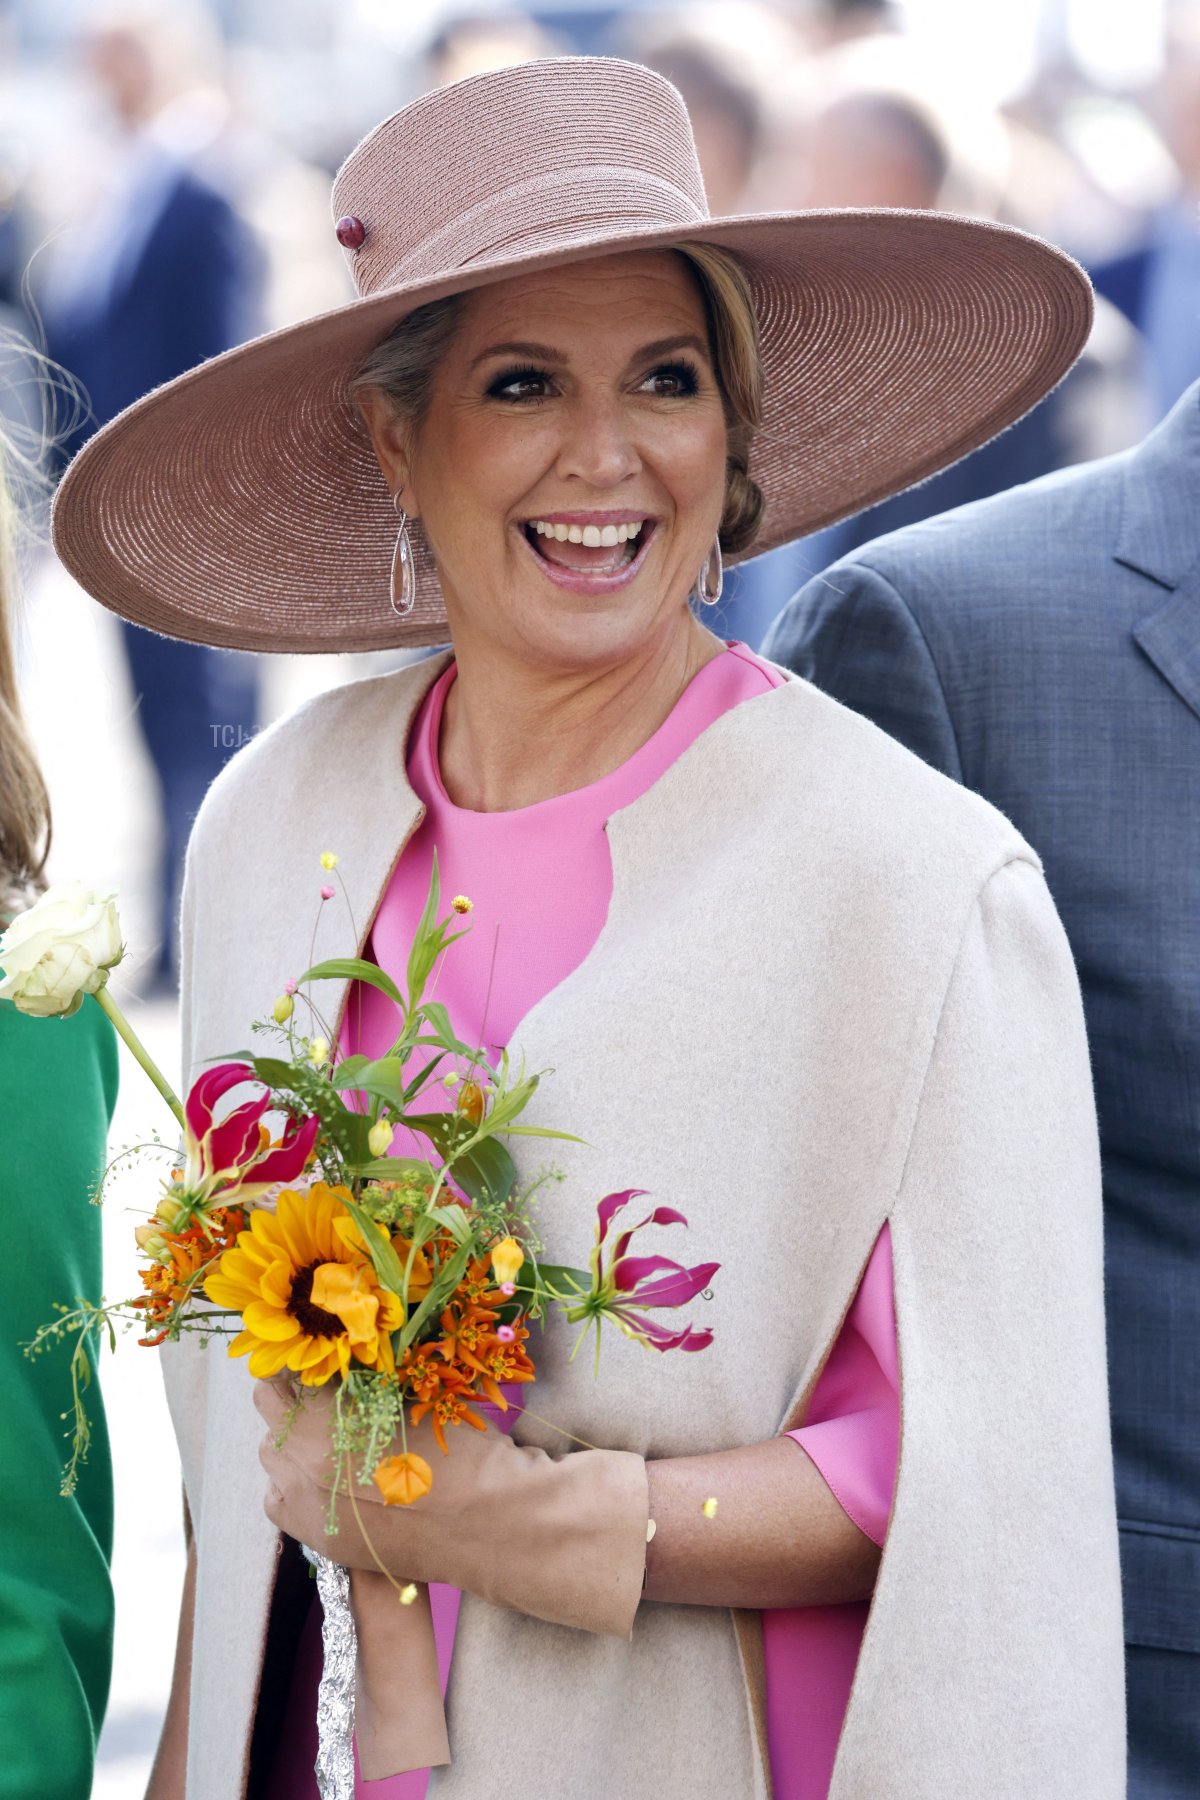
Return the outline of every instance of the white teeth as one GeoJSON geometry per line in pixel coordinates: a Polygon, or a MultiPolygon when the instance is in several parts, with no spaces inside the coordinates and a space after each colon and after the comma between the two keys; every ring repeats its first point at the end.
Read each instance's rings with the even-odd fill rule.
{"type": "Polygon", "coordinates": [[[610,547],[635,540],[642,532],[645,521],[639,520],[602,526],[554,523],[539,519],[530,521],[530,526],[537,535],[563,542],[569,541],[588,547],[610,547]]]}

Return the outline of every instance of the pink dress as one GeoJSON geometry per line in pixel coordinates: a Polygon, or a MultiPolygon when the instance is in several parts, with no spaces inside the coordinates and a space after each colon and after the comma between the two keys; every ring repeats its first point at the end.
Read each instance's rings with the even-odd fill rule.
{"type": "MultiPolygon", "coordinates": [[[[700,670],[660,729],[616,771],[589,786],[514,812],[474,813],[454,806],[442,786],[438,763],[439,724],[454,665],[433,686],[415,720],[408,751],[408,776],[428,813],[400,859],[375,920],[370,954],[383,969],[403,972],[409,944],[425,900],[436,845],[444,901],[461,892],[474,902],[470,931],[446,957],[437,992],[461,1038],[496,1050],[508,1043],[524,1015],[581,963],[598,937],[609,905],[612,877],[605,820],[646,791],[705,728],[729,709],[780,685],[783,676],[737,643],[700,670]],[[486,1020],[480,1013],[491,980],[486,1020]]],[[[889,1232],[885,1224],[833,1350],[815,1388],[805,1426],[789,1435],[808,1454],[851,1519],[878,1545],[884,1540],[894,1487],[898,1439],[898,1370],[889,1232]]],[[[776,1800],[825,1800],[867,1613],[865,1603],[764,1612],[769,1752],[776,1800]]],[[[315,1800],[315,1692],[320,1669],[319,1619],[314,1605],[298,1653],[279,1753],[270,1786],[271,1800],[315,1800]]],[[[376,990],[356,983],[346,1010],[340,1051],[382,1055],[397,1035],[395,1007],[376,990]]],[[[459,1600],[455,1589],[431,1589],[443,1687],[448,1677],[459,1600]]],[[[423,1800],[428,1770],[355,1786],[361,1800],[423,1800]]]]}

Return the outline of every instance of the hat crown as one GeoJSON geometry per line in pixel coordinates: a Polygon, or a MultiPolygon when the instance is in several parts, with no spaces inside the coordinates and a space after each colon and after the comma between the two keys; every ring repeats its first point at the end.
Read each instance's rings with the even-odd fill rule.
{"type": "Polygon", "coordinates": [[[336,176],[332,199],[334,217],[362,221],[362,247],[346,251],[356,288],[363,297],[412,280],[435,279],[502,251],[549,252],[605,234],[691,226],[710,217],[690,123],[678,90],[654,71],[619,59],[580,57],[536,61],[474,76],[429,93],[383,122],[354,149],[336,176]]]}

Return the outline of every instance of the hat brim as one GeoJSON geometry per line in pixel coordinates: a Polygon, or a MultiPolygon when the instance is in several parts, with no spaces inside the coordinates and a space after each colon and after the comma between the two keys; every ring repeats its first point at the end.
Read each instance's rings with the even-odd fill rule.
{"type": "Polygon", "coordinates": [[[418,601],[406,620],[387,603],[396,518],[348,385],[365,356],[407,313],[435,298],[598,256],[689,242],[713,243],[737,255],[756,298],[764,368],[764,415],[750,466],[767,499],[763,527],[748,555],[758,555],[926,479],[1012,425],[1059,382],[1086,343],[1093,312],[1088,278],[1065,252],[1013,228],[941,214],[878,209],[741,217],[606,236],[532,256],[515,248],[462,269],[356,301],[226,352],[143,398],[98,432],[71,463],[54,502],[52,540],[65,566],[89,593],[124,618],[175,638],[255,651],[357,651],[446,641],[447,625],[433,559],[418,527],[413,532],[418,601]]]}

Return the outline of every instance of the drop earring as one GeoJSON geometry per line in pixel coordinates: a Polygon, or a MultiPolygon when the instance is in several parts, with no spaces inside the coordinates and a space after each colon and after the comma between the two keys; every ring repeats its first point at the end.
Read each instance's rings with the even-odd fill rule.
{"type": "Polygon", "coordinates": [[[403,489],[393,495],[393,505],[399,516],[400,523],[392,558],[390,577],[390,602],[393,612],[400,617],[408,617],[413,611],[416,595],[416,580],[411,542],[408,531],[408,517],[400,503],[403,489]]]}
{"type": "Polygon", "coordinates": [[[695,592],[700,602],[707,606],[715,606],[721,598],[723,590],[723,564],[719,536],[715,540],[702,568],[695,592]]]}

